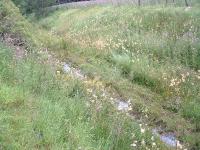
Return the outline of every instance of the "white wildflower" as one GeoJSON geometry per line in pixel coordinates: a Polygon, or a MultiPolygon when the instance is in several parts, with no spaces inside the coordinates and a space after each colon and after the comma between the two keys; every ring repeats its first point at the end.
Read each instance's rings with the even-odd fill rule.
{"type": "Polygon", "coordinates": [[[60,71],[55,72],[59,75],[60,75],[60,71]]]}
{"type": "Polygon", "coordinates": [[[152,146],[156,146],[156,143],[154,142],[153,141],[152,146]]]}
{"type": "Polygon", "coordinates": [[[181,142],[177,141],[177,148],[182,149],[184,147],[179,143],[181,142]]]}
{"type": "Polygon", "coordinates": [[[135,140],[134,143],[137,143],[139,141],[135,140]]]}
{"type": "Polygon", "coordinates": [[[132,143],[131,145],[132,147],[136,147],[138,145],[136,143],[132,143]]]}
{"type": "Polygon", "coordinates": [[[145,145],[145,141],[146,140],[142,139],[141,144],[144,145],[145,145]]]}
{"type": "Polygon", "coordinates": [[[144,133],[145,131],[145,129],[143,128],[141,128],[141,133],[144,133]]]}

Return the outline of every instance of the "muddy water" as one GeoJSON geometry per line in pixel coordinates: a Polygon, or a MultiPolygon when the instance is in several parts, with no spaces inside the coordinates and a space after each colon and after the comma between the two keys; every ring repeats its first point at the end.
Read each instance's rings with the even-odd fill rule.
{"type": "MultiPolygon", "coordinates": [[[[159,137],[161,141],[165,143],[167,145],[171,147],[176,147],[178,142],[179,142],[176,137],[174,133],[170,132],[166,133],[168,132],[164,132],[164,130],[159,128],[155,128],[153,129],[152,130],[152,134],[159,137]]],[[[129,105],[130,104],[124,101],[120,100],[117,103],[117,109],[120,111],[128,111],[130,107],[129,105]]]]}
{"type": "MultiPolygon", "coordinates": [[[[160,140],[168,146],[171,147],[175,148],[177,145],[177,143],[180,143],[177,139],[174,133],[170,132],[165,132],[164,129],[159,128],[155,128],[153,129],[152,130],[152,134],[160,138],[160,140]]],[[[67,74],[69,74],[74,77],[78,79],[85,80],[86,78],[86,77],[81,71],[81,70],[71,67],[71,65],[67,63],[64,63],[63,67],[63,71],[67,74]]],[[[124,100],[120,99],[116,99],[110,98],[114,101],[113,105],[114,104],[117,110],[127,112],[131,108],[130,103],[129,103],[124,100]]],[[[106,92],[103,94],[108,93],[109,92],[107,92],[106,92]]],[[[109,94],[105,94],[107,95],[109,94]]]]}
{"type": "Polygon", "coordinates": [[[129,104],[127,102],[120,100],[117,102],[117,109],[120,111],[128,111],[129,107],[129,104]]]}
{"type": "Polygon", "coordinates": [[[172,147],[176,147],[178,142],[179,142],[176,138],[175,134],[171,132],[166,133],[162,133],[163,131],[163,130],[159,128],[156,128],[152,130],[152,133],[157,136],[159,136],[161,141],[172,147]]]}
{"type": "Polygon", "coordinates": [[[63,71],[68,74],[72,75],[74,77],[82,80],[85,79],[85,75],[81,72],[81,70],[71,67],[70,64],[64,63],[63,67],[63,71]]]}

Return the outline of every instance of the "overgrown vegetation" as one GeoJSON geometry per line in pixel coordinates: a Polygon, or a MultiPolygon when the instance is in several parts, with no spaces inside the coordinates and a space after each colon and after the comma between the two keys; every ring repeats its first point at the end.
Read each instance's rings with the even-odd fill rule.
{"type": "MultiPolygon", "coordinates": [[[[191,8],[177,7],[148,6],[139,8],[132,6],[108,6],[58,10],[46,17],[30,23],[20,15],[20,11],[11,1],[4,0],[0,2],[0,32],[4,42],[7,37],[17,39],[12,45],[21,47],[29,52],[29,56],[17,61],[13,58],[12,50],[0,42],[0,93],[1,129],[0,144],[3,149],[78,149],[130,149],[131,145],[140,149],[150,148],[155,150],[155,143],[151,139],[151,134],[147,132],[143,133],[137,123],[133,123],[126,115],[117,112],[109,102],[111,100],[88,94],[87,88],[82,81],[76,80],[69,76],[55,73],[45,62],[45,58],[34,51],[50,50],[58,54],[61,59],[67,59],[81,68],[89,77],[100,80],[104,85],[115,89],[121,97],[129,99],[134,107],[133,112],[146,117],[147,123],[164,127],[170,131],[174,131],[180,140],[191,149],[199,149],[200,118],[199,114],[200,106],[200,37],[200,13],[197,5],[191,8]]],[[[29,5],[34,8],[29,9],[27,0],[24,4],[15,2],[20,5],[22,11],[31,13],[38,10],[37,5],[29,5]]],[[[156,146],[162,149],[166,148],[156,140],[156,146]]]]}
{"type": "Polygon", "coordinates": [[[86,104],[90,102],[83,85],[79,81],[69,78],[63,82],[63,80],[59,80],[54,73],[50,70],[48,65],[37,63],[34,63],[42,61],[34,54],[16,63],[12,58],[12,51],[5,47],[1,42],[0,47],[0,72],[1,70],[0,79],[0,109],[1,113],[0,117],[1,127],[0,145],[2,149],[31,149],[35,148],[40,149],[108,149],[130,149],[133,140],[141,141],[144,138],[149,138],[141,134],[139,127],[136,123],[132,123],[127,117],[121,114],[117,115],[112,106],[107,103],[102,103],[102,109],[99,113],[91,103],[90,107],[86,104]],[[131,134],[132,133],[136,135],[134,140],[131,134]],[[120,128],[120,132],[115,130],[120,128]]]}
{"type": "Polygon", "coordinates": [[[42,15],[40,14],[44,12],[43,11],[42,9],[47,8],[45,7],[51,6],[56,4],[56,0],[33,0],[35,1],[31,0],[12,0],[20,9],[23,14],[37,13],[35,14],[40,15],[42,15]]]}
{"type": "Polygon", "coordinates": [[[87,92],[87,88],[82,81],[77,80],[70,76],[54,70],[51,65],[47,63],[45,56],[39,53],[45,49],[65,50],[62,44],[66,45],[62,38],[51,35],[36,26],[32,25],[21,16],[18,9],[8,0],[0,2],[0,18],[1,22],[0,29],[1,36],[0,47],[0,133],[0,149],[55,149],[93,149],[97,150],[108,149],[120,150],[125,149],[129,150],[137,145],[137,149],[156,148],[169,149],[161,144],[158,139],[152,138],[152,134],[148,131],[144,131],[137,123],[125,114],[119,112],[110,104],[108,99],[100,97],[98,92],[90,94],[87,92]],[[17,47],[24,51],[28,50],[28,54],[20,58],[15,57],[17,47]],[[10,42],[10,38],[14,38],[14,43],[10,42]],[[22,41],[22,44],[19,45],[18,41],[22,41]]]}
{"type": "Polygon", "coordinates": [[[133,105],[140,106],[138,109],[142,112],[147,109],[148,110],[149,120],[153,120],[153,122],[164,122],[168,129],[177,131],[180,138],[185,142],[189,142],[194,149],[199,149],[199,111],[200,98],[199,100],[200,80],[200,20],[199,18],[200,14],[198,6],[193,8],[152,6],[138,8],[131,6],[122,6],[117,7],[113,6],[94,7],[71,9],[66,10],[61,9],[38,22],[47,30],[55,32],[54,34],[64,38],[71,46],[65,57],[66,52],[62,51],[62,58],[67,58],[81,66],[88,75],[93,76],[100,75],[102,80],[108,85],[112,85],[122,96],[131,98],[133,105]]]}

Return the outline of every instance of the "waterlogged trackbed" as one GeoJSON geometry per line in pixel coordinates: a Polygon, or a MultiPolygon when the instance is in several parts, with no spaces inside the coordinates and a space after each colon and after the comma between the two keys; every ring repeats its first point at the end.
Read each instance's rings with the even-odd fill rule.
{"type": "MultiPolygon", "coordinates": [[[[181,145],[179,140],[178,140],[173,132],[165,132],[164,129],[160,128],[161,127],[157,127],[153,129],[152,130],[152,134],[159,137],[161,141],[167,145],[168,146],[174,148],[178,148],[176,147],[182,148],[182,145],[181,145]]],[[[128,111],[132,109],[131,105],[129,100],[124,100],[120,98],[114,98],[110,97],[109,95],[109,92],[107,91],[106,90],[103,94],[103,96],[106,96],[111,98],[109,99],[113,100],[111,102],[115,107],[118,111],[128,112],[128,111]]],[[[71,67],[71,65],[67,63],[63,63],[63,71],[67,74],[68,74],[73,77],[82,80],[88,80],[88,77],[82,73],[80,69],[77,69],[73,67],[71,67]]],[[[131,115],[129,112],[129,115],[135,118],[132,113],[131,115]]]]}

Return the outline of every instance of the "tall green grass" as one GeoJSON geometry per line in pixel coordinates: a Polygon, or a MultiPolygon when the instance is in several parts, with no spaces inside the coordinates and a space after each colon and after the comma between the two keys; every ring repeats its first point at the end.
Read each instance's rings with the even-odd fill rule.
{"type": "Polygon", "coordinates": [[[117,113],[111,105],[102,99],[97,103],[101,102],[102,108],[98,111],[92,103],[88,106],[90,97],[86,92],[84,85],[80,81],[70,78],[63,82],[50,68],[47,64],[42,64],[41,59],[35,54],[31,54],[25,59],[16,61],[12,59],[13,57],[12,50],[6,47],[1,42],[0,47],[0,104],[0,125],[0,146],[4,149],[86,149],[130,149],[134,140],[140,141],[144,138],[147,142],[145,147],[138,143],[138,149],[144,149],[146,147],[151,147],[151,141],[149,141],[151,137],[151,133],[141,133],[138,124],[131,121],[130,118],[122,114],[117,113]],[[132,134],[136,135],[133,139],[132,134]]]}
{"type": "MultiPolygon", "coordinates": [[[[117,7],[113,6],[94,7],[71,9],[66,10],[62,9],[49,15],[43,19],[39,20],[40,25],[47,30],[54,30],[59,36],[64,38],[66,42],[71,44],[69,57],[64,50],[62,57],[70,59],[81,66],[88,74],[99,74],[107,85],[111,85],[122,95],[126,97],[129,96],[134,99],[131,103],[142,103],[143,106],[149,108],[149,112],[153,118],[160,118],[173,129],[182,128],[181,130],[188,130],[183,126],[177,128],[177,121],[183,119],[187,120],[188,124],[192,130],[191,134],[195,140],[197,145],[192,142],[193,146],[198,149],[198,139],[195,134],[199,132],[199,125],[200,123],[198,118],[199,94],[200,47],[199,43],[200,33],[200,28],[199,11],[198,7],[189,8],[169,6],[171,7],[153,6],[137,8],[133,6],[122,6],[117,7]],[[173,119],[163,116],[162,113],[177,115],[178,117],[173,119]],[[192,107],[193,111],[189,112],[192,107]],[[193,127],[190,126],[190,122],[193,127]]],[[[183,133],[182,137],[190,136],[183,133]]]]}
{"type": "MultiPolygon", "coordinates": [[[[120,149],[135,149],[135,142],[138,149],[154,148],[169,149],[158,141],[160,140],[151,140],[152,135],[149,131],[141,132],[141,127],[133,120],[125,114],[119,112],[109,103],[109,99],[100,97],[95,98],[86,92],[87,88],[81,81],[74,79],[67,75],[60,74],[56,74],[52,68],[51,64],[47,64],[45,56],[41,56],[35,51],[50,50],[58,51],[60,50],[64,51],[70,47],[63,37],[56,36],[55,33],[44,30],[37,25],[33,25],[21,16],[18,10],[11,1],[0,1],[0,33],[14,39],[23,41],[22,47],[16,46],[19,49],[28,51],[28,56],[20,59],[15,57],[15,51],[7,47],[1,41],[0,46],[0,134],[0,149],[74,149],[74,150],[81,149],[120,149]]],[[[11,46],[19,44],[17,42],[12,43],[6,42],[11,46]]],[[[3,42],[9,40],[5,37],[3,36],[3,42]]],[[[97,90],[94,94],[101,95],[97,90]]]]}

